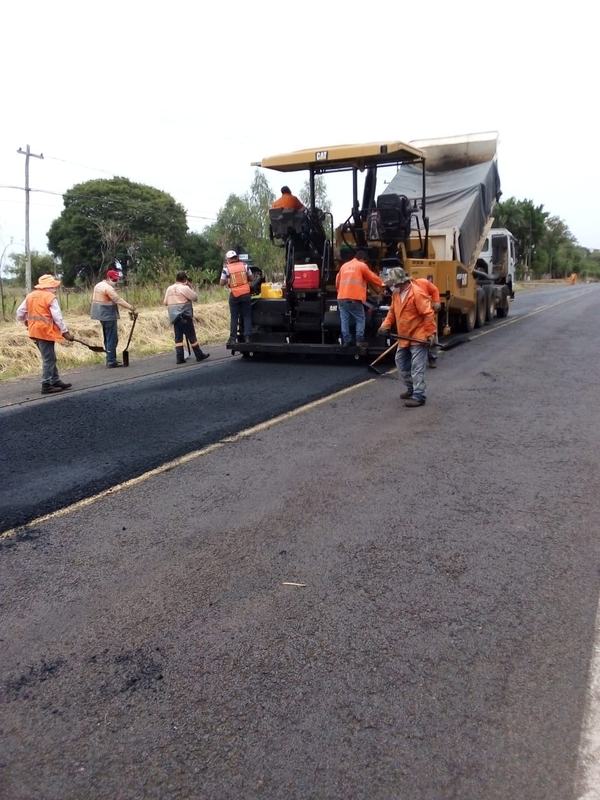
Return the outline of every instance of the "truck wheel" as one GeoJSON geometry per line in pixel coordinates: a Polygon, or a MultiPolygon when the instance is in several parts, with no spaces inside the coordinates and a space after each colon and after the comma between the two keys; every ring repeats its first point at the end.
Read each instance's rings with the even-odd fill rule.
{"type": "Polygon", "coordinates": [[[497,307],[496,312],[498,318],[506,318],[508,315],[510,306],[509,303],[508,296],[503,297],[503,303],[497,307]]]}
{"type": "Polygon", "coordinates": [[[477,288],[476,307],[476,316],[475,327],[479,328],[484,326],[486,322],[486,299],[484,290],[481,288],[477,288]]]}
{"type": "Polygon", "coordinates": [[[477,306],[473,305],[468,312],[462,314],[461,325],[462,331],[467,333],[471,332],[475,328],[476,320],[476,307],[477,306]]]}
{"type": "Polygon", "coordinates": [[[486,322],[490,322],[491,320],[495,318],[497,309],[497,298],[495,293],[493,290],[487,293],[486,314],[486,322]]]}

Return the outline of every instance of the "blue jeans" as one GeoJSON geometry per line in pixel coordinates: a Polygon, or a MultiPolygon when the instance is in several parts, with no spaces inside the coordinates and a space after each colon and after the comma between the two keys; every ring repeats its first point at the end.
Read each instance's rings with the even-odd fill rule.
{"type": "Polygon", "coordinates": [[[365,314],[364,307],[361,301],[344,299],[338,301],[338,305],[340,316],[342,343],[349,344],[352,342],[351,329],[351,320],[354,320],[356,343],[364,341],[365,321],[365,314]]]}
{"type": "Polygon", "coordinates": [[[106,352],[106,361],[107,365],[113,364],[117,362],[118,328],[118,322],[117,319],[106,321],[101,321],[103,333],[104,345],[106,352]]]}
{"type": "Polygon", "coordinates": [[[424,345],[411,344],[409,347],[398,347],[396,353],[395,362],[398,369],[399,378],[404,381],[407,391],[411,392],[414,399],[420,400],[424,400],[426,396],[425,375],[428,357],[429,348],[424,345]]]}

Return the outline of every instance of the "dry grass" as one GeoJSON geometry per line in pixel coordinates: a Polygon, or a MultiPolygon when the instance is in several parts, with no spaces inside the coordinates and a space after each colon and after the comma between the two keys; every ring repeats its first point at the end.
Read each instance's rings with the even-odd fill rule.
{"type": "MultiPolygon", "coordinates": [[[[14,322],[0,322],[0,380],[40,373],[40,358],[36,347],[28,337],[25,326],[14,322]]],[[[141,356],[167,352],[173,348],[173,329],[168,320],[166,308],[139,308],[139,315],[129,350],[132,354],[141,356]]],[[[210,342],[225,341],[229,333],[229,309],[226,300],[194,305],[195,324],[199,342],[203,344],[210,342]]],[[[104,363],[104,353],[94,353],[79,343],[57,344],[58,369],[62,370],[79,366],[104,363]]],[[[102,344],[101,324],[90,319],[88,315],[67,313],[63,306],[63,314],[71,332],[76,336],[92,344],[102,344]]],[[[122,312],[119,324],[119,353],[125,347],[131,324],[128,314],[122,312]]]]}

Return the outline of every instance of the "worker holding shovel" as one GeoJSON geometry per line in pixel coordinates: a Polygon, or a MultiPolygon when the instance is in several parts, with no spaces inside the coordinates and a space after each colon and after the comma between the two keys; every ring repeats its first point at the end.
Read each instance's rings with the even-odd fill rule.
{"type": "Polygon", "coordinates": [[[56,294],[61,281],[50,274],[44,274],[39,279],[33,291],[29,293],[16,311],[16,320],[27,325],[29,337],[35,342],[42,358],[42,394],[55,394],[70,388],[72,384],[61,381],[57,369],[55,349],[55,343],[65,340],[72,341],[73,337],[64,321],[56,294]]]}
{"type": "Polygon", "coordinates": [[[404,401],[406,407],[416,407],[424,405],[426,400],[425,374],[427,365],[429,347],[435,342],[436,326],[434,313],[429,296],[417,284],[413,282],[403,268],[398,267],[388,270],[386,284],[392,288],[392,299],[389,311],[378,332],[382,336],[389,336],[390,328],[395,325],[398,337],[398,343],[395,359],[400,379],[404,381],[406,389],[400,396],[404,401]]]}
{"type": "Polygon", "coordinates": [[[91,311],[90,317],[101,322],[106,353],[106,367],[111,368],[120,367],[124,365],[117,360],[119,306],[129,310],[135,315],[135,308],[125,300],[118,295],[115,288],[121,276],[117,269],[111,268],[106,273],[106,278],[95,285],[93,292],[91,311]]]}

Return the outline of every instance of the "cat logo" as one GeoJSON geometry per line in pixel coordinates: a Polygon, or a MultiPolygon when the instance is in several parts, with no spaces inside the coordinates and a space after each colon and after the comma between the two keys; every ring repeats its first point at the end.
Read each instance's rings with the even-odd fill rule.
{"type": "Polygon", "coordinates": [[[329,309],[330,312],[336,312],[338,309],[337,305],[335,304],[330,304],[329,309]]]}
{"type": "Polygon", "coordinates": [[[468,285],[468,271],[459,271],[456,276],[457,284],[458,288],[466,288],[468,285]]]}
{"type": "Polygon", "coordinates": [[[318,161],[326,161],[328,158],[328,151],[324,150],[325,151],[317,151],[315,154],[315,160],[318,161]]]}

